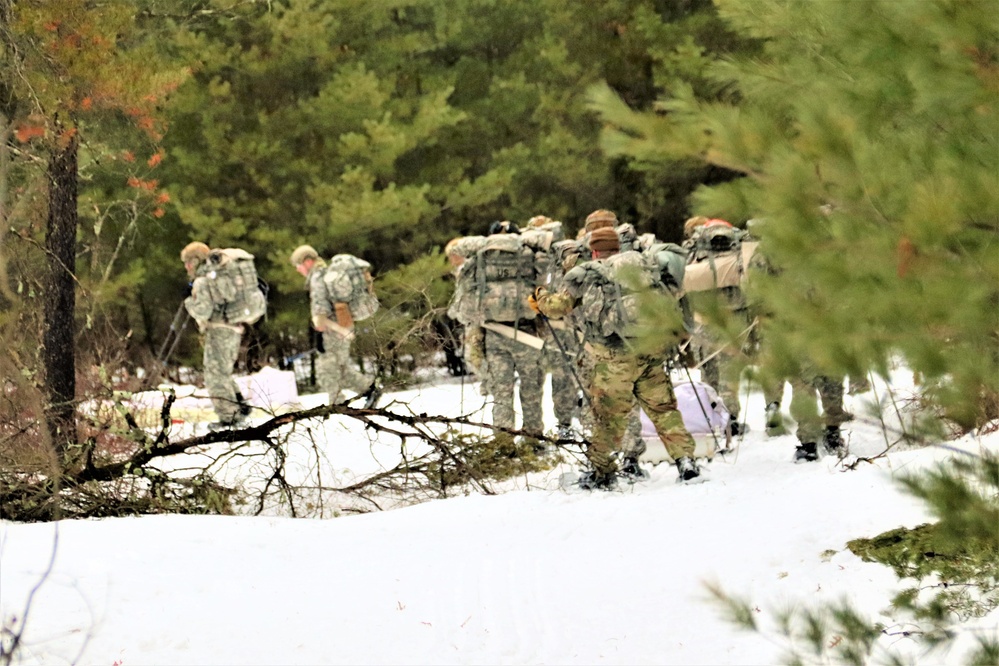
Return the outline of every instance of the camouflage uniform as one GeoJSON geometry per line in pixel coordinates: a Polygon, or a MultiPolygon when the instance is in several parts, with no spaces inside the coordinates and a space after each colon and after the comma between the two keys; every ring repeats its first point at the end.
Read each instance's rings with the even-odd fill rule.
{"type": "Polygon", "coordinates": [[[228,423],[235,421],[240,411],[239,389],[232,377],[244,330],[242,325],[225,323],[220,308],[212,300],[207,276],[208,266],[202,261],[195,271],[191,294],[184,302],[185,307],[197,324],[203,335],[203,363],[204,381],[219,422],[228,423]]]}
{"type": "MultiPolygon", "coordinates": [[[[662,360],[636,355],[628,351],[624,339],[615,334],[608,335],[599,331],[599,323],[586,321],[587,348],[592,364],[589,391],[595,422],[587,457],[597,475],[612,475],[618,470],[613,454],[621,450],[630,415],[638,405],[644,410],[654,425],[669,455],[678,461],[684,458],[687,462],[694,456],[695,442],[683,424],[669,376],[664,372],[662,360]]],[[[574,267],[566,274],[562,289],[558,293],[538,292],[537,305],[541,313],[554,318],[563,317],[578,306],[586,304],[590,290],[599,289],[588,264],[574,267]]]]}
{"type": "Polygon", "coordinates": [[[322,331],[324,352],[317,355],[316,364],[316,379],[322,390],[328,393],[330,404],[339,404],[342,400],[342,390],[347,389],[359,394],[367,392],[372,386],[374,379],[360,372],[353,364],[350,356],[352,337],[346,337],[335,331],[327,331],[321,322],[336,320],[335,306],[328,289],[325,277],[328,268],[322,259],[317,259],[306,277],[306,283],[310,298],[310,309],[314,326],[322,331]]]}
{"type": "MultiPolygon", "coordinates": [[[[494,425],[511,429],[515,428],[514,391],[517,375],[520,380],[519,391],[523,420],[523,430],[539,434],[543,431],[543,417],[542,406],[544,373],[541,361],[541,353],[530,346],[486,329],[484,340],[485,361],[488,368],[488,385],[493,396],[492,419],[494,425]]],[[[520,321],[520,329],[534,335],[533,322],[520,321]]]]}

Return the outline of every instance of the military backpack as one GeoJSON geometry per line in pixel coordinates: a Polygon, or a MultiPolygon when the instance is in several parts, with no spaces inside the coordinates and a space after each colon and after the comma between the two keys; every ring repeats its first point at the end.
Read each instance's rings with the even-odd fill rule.
{"type": "Polygon", "coordinates": [[[213,305],[224,321],[231,324],[253,324],[266,314],[266,285],[259,280],[254,263],[254,256],[241,249],[235,248],[211,250],[205,264],[204,275],[208,281],[208,291],[213,305]]]}
{"type": "Polygon", "coordinates": [[[654,256],[644,255],[636,251],[628,251],[603,259],[585,263],[580,267],[585,271],[581,301],[579,308],[587,339],[591,341],[603,342],[616,336],[623,339],[633,337],[640,318],[640,296],[642,292],[652,291],[666,293],[666,287],[662,280],[658,263],[654,256]]]}
{"type": "Polygon", "coordinates": [[[515,234],[496,234],[486,237],[478,249],[468,257],[458,273],[454,302],[449,312],[453,312],[456,319],[466,324],[480,324],[484,322],[510,322],[535,319],[535,313],[528,304],[527,298],[533,291],[538,279],[538,265],[535,249],[524,243],[520,236],[515,234]]]}
{"type": "Polygon", "coordinates": [[[373,289],[373,279],[370,272],[371,266],[368,262],[349,254],[338,254],[330,259],[323,275],[323,279],[331,298],[335,302],[347,303],[353,321],[362,321],[373,316],[381,306],[373,289]]]}
{"type": "Polygon", "coordinates": [[[717,224],[699,228],[692,241],[683,280],[683,288],[687,293],[720,290],[726,296],[733,308],[738,309],[745,306],[745,299],[741,291],[747,275],[746,270],[758,246],[758,241],[747,240],[745,232],[728,225],[717,224]]]}

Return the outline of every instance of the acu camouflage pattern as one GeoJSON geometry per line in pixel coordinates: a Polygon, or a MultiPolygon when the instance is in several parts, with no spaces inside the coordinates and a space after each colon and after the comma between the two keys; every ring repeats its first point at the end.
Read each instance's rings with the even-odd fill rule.
{"type": "MultiPolygon", "coordinates": [[[[372,384],[373,378],[366,376],[353,366],[350,355],[351,341],[332,331],[322,331],[324,351],[316,356],[316,379],[321,389],[329,394],[330,405],[342,402],[341,390],[346,389],[359,393],[365,392],[372,384]]],[[[314,265],[306,278],[310,299],[310,309],[313,322],[335,319],[334,303],[338,302],[330,291],[328,282],[325,278],[327,267],[326,263],[320,259],[314,265]]]]}
{"type": "Polygon", "coordinates": [[[209,326],[204,331],[203,369],[205,386],[217,416],[220,422],[232,422],[240,408],[237,398],[238,388],[232,377],[234,367],[239,354],[242,332],[228,326],[209,326]]]}
{"type": "MultiPolygon", "coordinates": [[[[518,375],[520,380],[519,391],[523,421],[522,430],[538,434],[543,433],[543,414],[542,407],[544,372],[541,361],[541,352],[527,345],[486,329],[484,337],[485,364],[487,369],[486,382],[493,397],[492,416],[493,425],[511,429],[515,428],[514,392],[518,375]]],[[[529,333],[535,334],[532,328],[529,333]]]]}
{"type": "Polygon", "coordinates": [[[535,250],[523,242],[518,234],[496,234],[474,242],[471,237],[463,243],[459,242],[452,251],[467,258],[456,276],[455,294],[448,314],[463,324],[479,325],[484,322],[500,322],[505,323],[533,319],[536,315],[527,302],[527,298],[533,291],[538,279],[538,268],[535,250]],[[474,254],[466,255],[472,247],[476,248],[474,254]]]}
{"type": "Polygon", "coordinates": [[[374,293],[372,276],[370,272],[371,266],[368,262],[348,254],[339,254],[331,258],[325,270],[324,275],[328,296],[332,302],[347,303],[354,321],[362,321],[371,317],[379,308],[379,302],[374,293]]]}

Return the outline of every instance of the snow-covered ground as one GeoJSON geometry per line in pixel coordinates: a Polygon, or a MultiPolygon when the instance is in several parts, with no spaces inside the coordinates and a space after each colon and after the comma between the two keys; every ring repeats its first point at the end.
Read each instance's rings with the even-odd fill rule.
{"type": "MultiPolygon", "coordinates": [[[[682,486],[668,463],[652,467],[649,481],[612,492],[565,492],[558,478],[572,463],[500,484],[498,495],[470,494],[355,516],[321,508],[334,494],[311,506],[312,519],[289,519],[270,506],[262,517],[158,516],[24,525],[0,522],[0,618],[16,627],[35,586],[21,657],[26,664],[655,664],[769,664],[779,662],[783,645],[733,628],[707,594],[704,583],[715,583],[758,608],[764,626],[775,610],[847,598],[868,615],[891,626],[897,619],[883,615],[892,592],[902,586],[887,567],[863,562],[844,548],[847,540],[930,520],[924,508],[891,481],[896,474],[917,470],[962,450],[999,449],[999,435],[953,442],[951,447],[896,451],[850,472],[831,457],[812,464],[792,465],[794,436],[764,437],[762,396],[751,392],[743,405],[751,429],[733,453],[705,464],[708,483],[682,486]],[[39,585],[54,552],[53,572],[39,585]]],[[[376,437],[345,418],[297,426],[288,446],[288,474],[306,480],[323,473],[324,487],[336,486],[394,464],[401,448],[397,437],[376,437]]],[[[484,415],[477,385],[450,381],[387,396],[382,403],[419,413],[484,415]]],[[[886,448],[879,422],[859,419],[846,428],[853,454],[876,455],[886,448]]],[[[959,663],[962,641],[949,653],[919,654],[904,640],[893,647],[927,664],[959,663]]],[[[219,465],[221,475],[252,482],[258,462],[239,456],[219,465]]],[[[964,631],[996,630],[998,614],[968,624],[964,631]]],[[[303,406],[322,402],[320,396],[301,396],[303,406]]],[[[856,397],[850,406],[860,417],[864,401],[856,397]]]]}

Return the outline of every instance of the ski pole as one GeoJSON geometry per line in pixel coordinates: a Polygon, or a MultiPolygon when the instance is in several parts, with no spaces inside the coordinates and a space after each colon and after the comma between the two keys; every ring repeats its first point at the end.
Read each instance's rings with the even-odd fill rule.
{"type": "Polygon", "coordinates": [[[170,358],[171,358],[190,320],[190,315],[185,311],[185,317],[179,329],[174,337],[166,356],[159,362],[165,366],[170,358]]]}
{"type": "Polygon", "coordinates": [[[165,362],[164,355],[169,343],[171,343],[173,336],[178,335],[177,331],[181,317],[184,312],[184,304],[182,301],[171,323],[167,334],[157,354],[156,358],[158,362],[163,363],[165,362]]]}
{"type": "MultiPolygon", "coordinates": [[[[694,392],[694,395],[705,421],[709,425],[711,425],[711,420],[703,404],[699,393],[690,373],[690,369],[683,365],[684,370],[689,382],[690,382],[694,392]]],[[[720,451],[722,450],[719,445],[718,439],[713,427],[712,426],[711,432],[716,451],[720,451]]]]}

